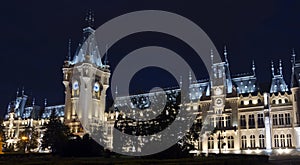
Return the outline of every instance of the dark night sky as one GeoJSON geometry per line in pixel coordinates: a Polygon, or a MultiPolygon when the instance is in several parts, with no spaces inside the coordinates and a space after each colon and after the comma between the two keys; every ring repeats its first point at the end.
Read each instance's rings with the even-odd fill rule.
{"type": "MultiPolygon", "coordinates": [[[[200,26],[208,34],[221,54],[224,44],[228,46],[230,66],[233,74],[251,71],[251,60],[255,60],[257,68],[258,80],[262,82],[269,82],[271,78],[270,69],[270,61],[274,59],[276,66],[280,57],[283,62],[285,77],[288,84],[290,80],[290,56],[292,47],[300,53],[300,1],[235,1],[231,0],[223,1],[183,1],[175,2],[170,0],[145,2],[124,0],[120,1],[112,0],[102,1],[98,0],[92,1],[87,0],[33,1],[22,1],[10,0],[2,3],[0,7],[0,57],[1,82],[0,91],[0,112],[3,113],[6,109],[8,102],[15,98],[17,88],[25,87],[25,93],[35,96],[38,104],[42,104],[44,98],[48,98],[48,105],[64,104],[64,90],[62,82],[62,65],[67,53],[67,45],[69,37],[75,42],[72,46],[73,53],[81,39],[85,14],[88,9],[94,10],[96,19],[96,27],[115,17],[129,12],[148,9],[163,10],[173,12],[188,18],[200,26]]],[[[146,33],[134,35],[125,38],[112,47],[108,59],[113,67],[127,53],[142,46],[151,45],[165,46],[176,51],[182,56],[194,53],[175,39],[166,35],[146,33]]],[[[149,80],[146,84],[151,85],[156,83],[150,75],[142,80],[149,80]]],[[[141,80],[142,72],[136,75],[135,80],[141,80]]],[[[142,88],[139,82],[135,87],[142,88]]],[[[156,73],[157,69],[147,73],[156,73]]]]}

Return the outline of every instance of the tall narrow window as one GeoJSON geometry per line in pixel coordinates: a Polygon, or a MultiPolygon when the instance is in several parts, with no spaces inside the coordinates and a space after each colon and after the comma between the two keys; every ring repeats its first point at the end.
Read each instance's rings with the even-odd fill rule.
{"type": "Polygon", "coordinates": [[[228,149],[234,148],[234,140],[233,136],[229,136],[228,139],[228,149]]]}
{"type": "Polygon", "coordinates": [[[280,136],[281,147],[285,147],[286,146],[285,143],[285,136],[286,135],[282,134],[280,136]]]}
{"type": "Polygon", "coordinates": [[[261,148],[265,148],[265,138],[263,134],[262,134],[260,135],[259,136],[259,147],[261,148]]]}
{"type": "Polygon", "coordinates": [[[242,144],[242,149],[246,149],[247,147],[247,139],[245,135],[244,134],[241,138],[242,144]]]}
{"type": "Polygon", "coordinates": [[[226,116],[226,127],[230,127],[231,125],[231,116],[226,116]]]}
{"type": "Polygon", "coordinates": [[[287,147],[292,147],[292,143],[291,134],[287,134],[287,147]]]}
{"type": "Polygon", "coordinates": [[[279,146],[279,140],[278,135],[274,135],[274,147],[278,148],[279,146]]]}
{"type": "Polygon", "coordinates": [[[255,135],[251,135],[250,138],[250,146],[251,148],[255,148],[255,135]]]}
{"type": "Polygon", "coordinates": [[[246,120],[245,115],[240,115],[240,124],[241,128],[246,128],[246,120]]]}
{"type": "Polygon", "coordinates": [[[210,126],[213,127],[214,127],[214,118],[212,116],[210,119],[210,126]]]}
{"type": "Polygon", "coordinates": [[[252,115],[249,115],[249,128],[255,128],[255,123],[254,114],[250,114],[252,115]]]}
{"type": "Polygon", "coordinates": [[[217,127],[219,128],[223,128],[224,126],[224,117],[217,117],[217,127]]]}
{"type": "Polygon", "coordinates": [[[278,121],[277,114],[273,114],[273,125],[278,125],[278,121]]]}
{"type": "Polygon", "coordinates": [[[208,149],[214,149],[214,138],[213,137],[209,137],[208,140],[208,149]]]}
{"type": "Polygon", "coordinates": [[[283,114],[279,114],[279,125],[284,125],[284,119],[283,114]]]}
{"type": "Polygon", "coordinates": [[[258,127],[260,128],[264,127],[264,118],[263,114],[258,114],[258,127]]]}
{"type": "Polygon", "coordinates": [[[286,125],[290,125],[291,123],[290,117],[290,113],[286,113],[285,116],[285,123],[286,125]]]}

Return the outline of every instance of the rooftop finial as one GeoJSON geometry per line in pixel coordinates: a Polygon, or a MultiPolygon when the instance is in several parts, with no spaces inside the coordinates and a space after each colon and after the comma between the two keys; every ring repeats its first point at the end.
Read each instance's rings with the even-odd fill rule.
{"type": "Polygon", "coordinates": [[[22,92],[22,97],[24,94],[24,87],[23,85],[22,92]]]}
{"type": "Polygon", "coordinates": [[[224,52],[225,62],[228,63],[227,54],[227,48],[225,44],[224,48],[224,52]]]}
{"type": "Polygon", "coordinates": [[[118,87],[116,85],[115,90],[115,97],[117,97],[118,93],[118,87]]]}
{"type": "Polygon", "coordinates": [[[280,58],[279,61],[279,73],[282,77],[282,63],[280,58]]]}
{"type": "Polygon", "coordinates": [[[106,53],[105,54],[104,65],[107,65],[108,61],[107,59],[108,53],[108,45],[106,43],[106,53]]]}
{"type": "Polygon", "coordinates": [[[47,105],[47,98],[45,98],[44,103],[45,108],[47,105]]]}
{"type": "Polygon", "coordinates": [[[93,27],[94,25],[94,20],[95,22],[94,15],[94,14],[92,10],[90,8],[86,15],[85,20],[87,23],[88,27],[93,27]]]}
{"type": "Polygon", "coordinates": [[[189,71],[189,81],[190,85],[192,82],[192,78],[191,71],[189,71]]]}
{"type": "Polygon", "coordinates": [[[68,56],[67,57],[68,61],[71,61],[71,39],[69,39],[68,46],[68,56]]]}
{"type": "Polygon", "coordinates": [[[255,63],[253,59],[252,64],[252,69],[254,77],[255,75],[255,71],[256,67],[255,69],[255,63]]]}
{"type": "Polygon", "coordinates": [[[17,88],[16,97],[16,99],[19,95],[19,88],[17,88]]]}
{"type": "Polygon", "coordinates": [[[35,98],[33,98],[32,105],[34,108],[35,104],[35,98]]]}
{"type": "Polygon", "coordinates": [[[181,89],[182,87],[182,76],[180,76],[180,83],[179,81],[180,85],[179,83],[181,89]]]}
{"type": "Polygon", "coordinates": [[[213,53],[213,49],[211,49],[210,52],[211,56],[211,60],[212,64],[214,64],[213,57],[214,57],[213,53]]]}
{"type": "Polygon", "coordinates": [[[273,78],[274,76],[274,65],[272,60],[271,62],[271,67],[273,78]]]}

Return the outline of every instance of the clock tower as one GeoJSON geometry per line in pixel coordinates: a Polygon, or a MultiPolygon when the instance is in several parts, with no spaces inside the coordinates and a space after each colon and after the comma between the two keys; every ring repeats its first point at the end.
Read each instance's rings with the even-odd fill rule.
{"type": "Polygon", "coordinates": [[[105,111],[106,105],[106,91],[109,86],[110,71],[108,65],[104,65],[101,60],[101,56],[98,47],[95,34],[95,30],[91,27],[94,20],[90,12],[86,19],[88,23],[87,27],[83,29],[83,41],[78,48],[72,60],[71,57],[70,42],[69,45],[69,51],[68,58],[65,62],[63,68],[63,83],[65,87],[65,116],[64,123],[70,127],[72,133],[79,135],[82,135],[90,132],[85,132],[83,128],[89,128],[91,123],[105,123],[106,119],[105,111]]]}
{"type": "Polygon", "coordinates": [[[211,51],[211,58],[212,62],[210,78],[211,82],[211,90],[212,108],[213,114],[221,115],[225,106],[225,101],[227,89],[226,84],[226,72],[225,74],[226,66],[226,62],[224,62],[214,63],[213,58],[213,51],[211,51]]]}

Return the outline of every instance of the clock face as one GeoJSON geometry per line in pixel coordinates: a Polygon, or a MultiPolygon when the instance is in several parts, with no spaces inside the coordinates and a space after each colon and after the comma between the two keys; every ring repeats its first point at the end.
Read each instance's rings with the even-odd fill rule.
{"type": "Polygon", "coordinates": [[[215,105],[219,106],[222,105],[223,105],[223,100],[221,98],[217,98],[215,101],[215,105]]]}
{"type": "Polygon", "coordinates": [[[73,90],[77,90],[79,87],[78,81],[75,81],[73,84],[73,90]]]}
{"type": "Polygon", "coordinates": [[[100,88],[98,83],[95,83],[94,87],[94,91],[97,92],[98,92],[100,88]]]}
{"type": "Polygon", "coordinates": [[[215,90],[215,94],[217,95],[221,95],[222,93],[222,89],[219,87],[218,86],[215,90]]]}

